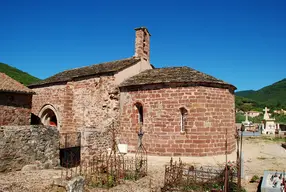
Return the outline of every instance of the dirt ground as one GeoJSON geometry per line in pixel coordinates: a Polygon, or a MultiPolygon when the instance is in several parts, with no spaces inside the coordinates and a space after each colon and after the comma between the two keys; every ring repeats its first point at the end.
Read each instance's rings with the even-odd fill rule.
{"type": "MultiPolygon", "coordinates": [[[[257,191],[258,183],[248,183],[254,174],[262,178],[264,170],[277,170],[281,171],[286,170],[286,150],[281,147],[281,142],[276,142],[263,139],[260,137],[251,138],[244,138],[243,150],[244,164],[244,175],[243,184],[248,192],[253,192],[257,191]]],[[[0,174],[0,192],[12,191],[15,192],[29,192],[50,191],[49,187],[55,179],[60,177],[62,171],[58,170],[36,170],[34,171],[24,171],[12,172],[4,174],[0,174]]],[[[148,176],[137,181],[128,181],[111,189],[107,190],[95,188],[87,190],[91,192],[102,192],[106,191],[115,192],[159,192],[161,187],[163,186],[164,178],[164,166],[170,161],[170,157],[148,156],[148,176]]],[[[224,154],[219,156],[211,157],[180,157],[184,163],[200,165],[215,165],[225,163],[225,158],[224,154]]],[[[228,156],[228,160],[236,161],[236,154],[235,152],[228,156]]],[[[178,161],[178,156],[173,159],[178,161]]]]}

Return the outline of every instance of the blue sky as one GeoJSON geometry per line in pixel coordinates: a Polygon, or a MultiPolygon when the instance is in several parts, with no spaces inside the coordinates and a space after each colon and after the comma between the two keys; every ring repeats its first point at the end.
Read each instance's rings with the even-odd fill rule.
{"type": "Polygon", "coordinates": [[[0,61],[11,65],[40,78],[46,78],[56,73],[67,69],[79,67],[97,63],[129,57],[134,55],[134,44],[135,34],[134,27],[146,26],[151,34],[151,62],[155,67],[188,66],[224,80],[237,86],[238,90],[257,89],[273,83],[286,77],[286,0],[224,0],[198,0],[170,1],[146,0],[142,1],[116,0],[94,0],[88,1],[80,0],[2,0],[0,7],[0,22],[1,26],[0,33],[0,61]]]}

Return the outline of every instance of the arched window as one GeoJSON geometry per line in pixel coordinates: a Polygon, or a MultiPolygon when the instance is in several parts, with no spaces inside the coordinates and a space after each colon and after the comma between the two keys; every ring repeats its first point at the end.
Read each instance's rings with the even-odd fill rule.
{"type": "Polygon", "coordinates": [[[143,125],[143,107],[141,103],[136,103],[135,105],[137,109],[138,115],[138,124],[143,125]]]}
{"type": "Polygon", "coordinates": [[[180,132],[184,133],[185,132],[185,128],[186,120],[187,110],[183,107],[181,108],[180,109],[180,132]]]}
{"type": "Polygon", "coordinates": [[[59,117],[56,110],[53,106],[48,104],[49,105],[46,105],[40,110],[39,117],[42,124],[48,126],[52,126],[59,127],[59,117]]]}

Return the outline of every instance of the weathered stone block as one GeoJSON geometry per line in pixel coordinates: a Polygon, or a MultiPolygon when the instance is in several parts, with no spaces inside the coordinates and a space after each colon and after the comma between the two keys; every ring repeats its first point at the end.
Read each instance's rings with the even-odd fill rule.
{"type": "Polygon", "coordinates": [[[80,176],[75,176],[77,177],[73,177],[70,181],[64,180],[60,178],[55,179],[53,184],[54,186],[58,186],[63,188],[67,191],[65,192],[83,192],[84,190],[84,185],[85,181],[84,177],[80,176]]]}

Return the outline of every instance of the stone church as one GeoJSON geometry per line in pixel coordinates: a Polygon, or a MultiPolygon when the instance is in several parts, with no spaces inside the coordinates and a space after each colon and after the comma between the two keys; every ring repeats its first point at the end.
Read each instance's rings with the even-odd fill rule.
{"type": "Polygon", "coordinates": [[[236,87],[223,81],[188,67],[155,68],[150,63],[150,34],[145,27],[135,28],[136,33],[135,46],[135,55],[129,58],[63,71],[40,82],[29,86],[35,93],[32,102],[32,113],[40,118],[43,124],[57,127],[61,133],[80,132],[85,140],[80,144],[89,148],[98,149],[109,142],[101,141],[110,123],[116,121],[118,126],[118,143],[128,144],[128,151],[136,150],[138,139],[138,129],[141,125],[144,133],[143,142],[148,154],[165,155],[206,156],[224,154],[226,150],[225,144],[227,139],[227,148],[228,154],[235,149],[235,106],[234,91],[236,87]]]}

